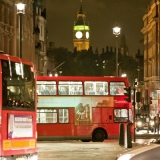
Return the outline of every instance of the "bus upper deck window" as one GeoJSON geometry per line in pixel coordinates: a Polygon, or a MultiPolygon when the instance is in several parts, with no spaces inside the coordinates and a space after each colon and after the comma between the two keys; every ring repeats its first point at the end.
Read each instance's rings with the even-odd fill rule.
{"type": "Polygon", "coordinates": [[[110,82],[110,95],[124,95],[124,88],[126,87],[124,82],[110,82]]]}

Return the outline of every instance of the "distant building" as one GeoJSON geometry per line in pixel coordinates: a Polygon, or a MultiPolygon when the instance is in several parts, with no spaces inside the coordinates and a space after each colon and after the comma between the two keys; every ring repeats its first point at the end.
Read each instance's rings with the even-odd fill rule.
{"type": "Polygon", "coordinates": [[[150,114],[155,115],[158,113],[160,113],[160,12],[159,7],[160,9],[160,4],[159,0],[151,0],[151,2],[148,6],[146,14],[143,17],[144,26],[143,27],[141,31],[143,33],[144,37],[144,85],[145,91],[144,98],[145,102],[144,103],[149,106],[149,110],[150,114]],[[149,99],[152,98],[152,100],[149,99]]]}
{"type": "Polygon", "coordinates": [[[33,4],[34,8],[33,8],[34,26],[35,44],[35,59],[34,61],[36,65],[37,73],[39,75],[47,75],[48,59],[46,54],[47,50],[47,29],[46,12],[46,0],[34,0],[33,4]]]}
{"type": "Polygon", "coordinates": [[[84,12],[83,13],[82,5],[82,1],[81,4],[79,12],[77,14],[77,19],[75,23],[74,21],[73,34],[73,40],[74,48],[78,49],[76,50],[79,51],[87,50],[89,49],[90,37],[90,28],[88,24],[87,22],[86,24],[86,16],[84,12]]]}
{"type": "Polygon", "coordinates": [[[120,49],[120,53],[123,55],[129,55],[129,52],[128,47],[126,43],[126,39],[124,34],[123,33],[120,37],[120,43],[119,47],[120,49]]]}
{"type": "Polygon", "coordinates": [[[45,64],[46,56],[46,18],[45,1],[47,0],[24,0],[25,6],[25,13],[22,17],[22,56],[20,56],[20,17],[17,13],[16,5],[15,4],[19,2],[15,0],[0,0],[0,54],[7,54],[15,56],[22,57],[22,58],[33,62],[36,66],[39,75],[40,72],[44,73],[42,74],[46,73],[45,64]]]}
{"type": "MultiPolygon", "coordinates": [[[[14,5],[18,2],[14,0],[1,0],[0,3],[0,47],[1,53],[17,56],[20,56],[20,27],[19,23],[20,21],[20,17],[17,13],[16,5],[14,5]]],[[[34,57],[33,56],[35,52],[34,42],[33,29],[33,19],[32,4],[32,0],[27,0],[25,4],[26,4],[25,11],[26,15],[22,15],[22,35],[23,37],[22,42],[23,40],[22,47],[22,58],[32,61],[34,60],[34,57]]]]}

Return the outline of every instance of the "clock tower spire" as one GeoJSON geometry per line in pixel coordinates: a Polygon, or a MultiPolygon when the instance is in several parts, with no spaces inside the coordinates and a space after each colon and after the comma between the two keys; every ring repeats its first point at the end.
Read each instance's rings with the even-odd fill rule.
{"type": "Polygon", "coordinates": [[[82,0],[80,0],[81,3],[79,12],[77,14],[77,19],[74,23],[73,32],[73,40],[74,48],[77,48],[77,51],[87,50],[89,49],[90,35],[90,28],[88,23],[86,23],[86,16],[84,12],[83,11],[82,4],[82,0]]]}

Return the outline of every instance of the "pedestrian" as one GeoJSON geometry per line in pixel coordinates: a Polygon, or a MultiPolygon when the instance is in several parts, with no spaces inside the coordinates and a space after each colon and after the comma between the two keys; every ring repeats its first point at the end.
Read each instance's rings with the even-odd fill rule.
{"type": "Polygon", "coordinates": [[[159,135],[159,130],[160,118],[158,113],[154,118],[155,127],[155,131],[156,133],[156,130],[159,135]]]}

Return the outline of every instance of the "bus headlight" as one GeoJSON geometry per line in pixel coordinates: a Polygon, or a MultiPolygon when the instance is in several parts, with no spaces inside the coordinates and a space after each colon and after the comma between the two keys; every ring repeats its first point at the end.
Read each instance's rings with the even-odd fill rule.
{"type": "Polygon", "coordinates": [[[142,122],[140,121],[138,121],[137,124],[139,127],[142,126],[142,122]]]}

